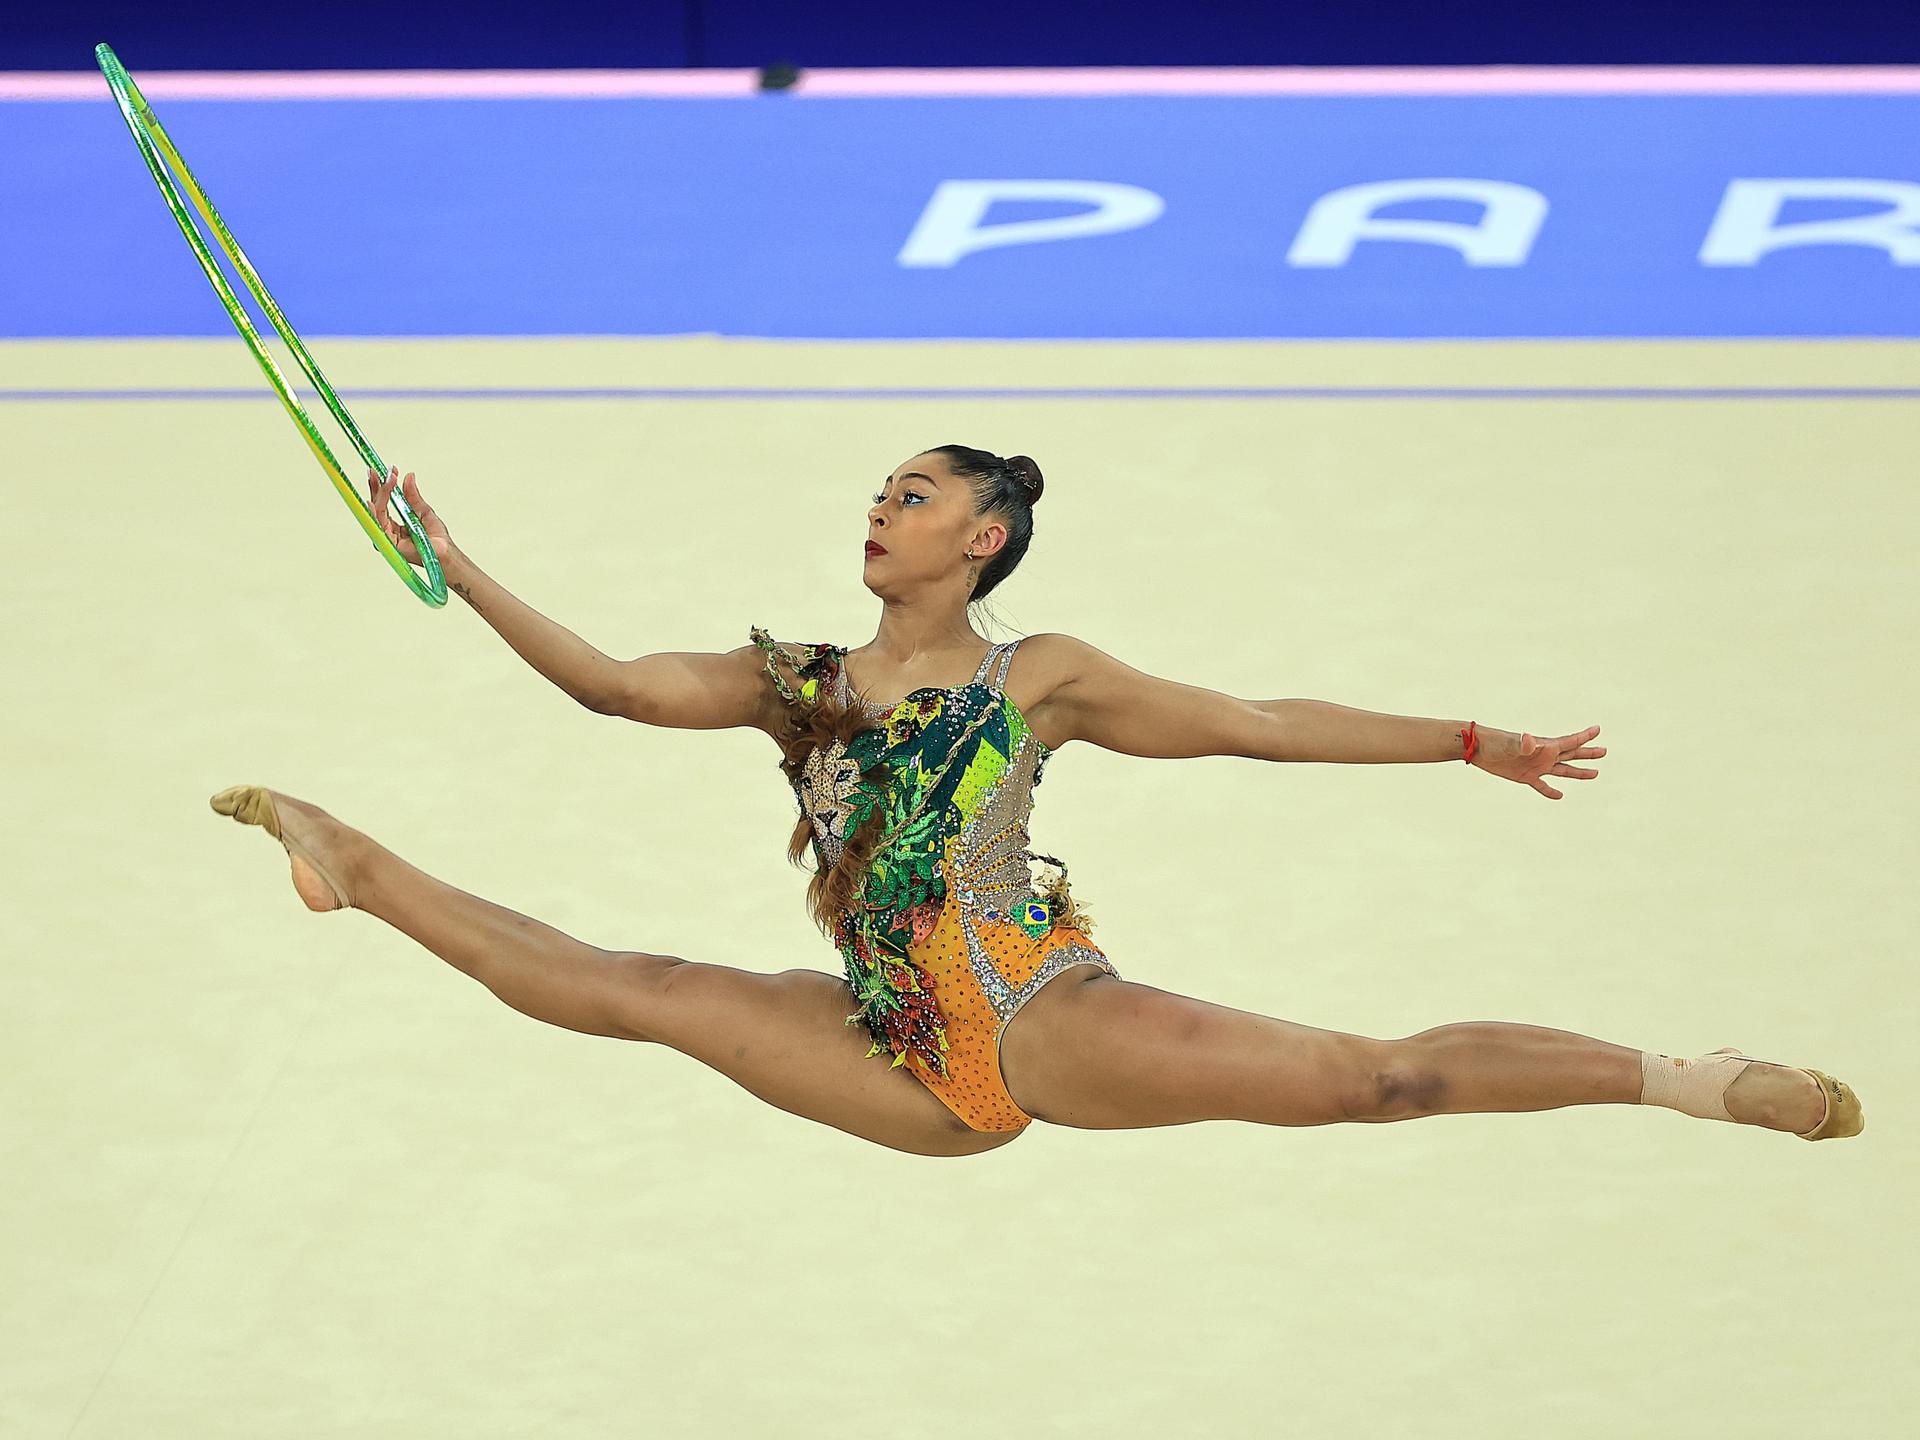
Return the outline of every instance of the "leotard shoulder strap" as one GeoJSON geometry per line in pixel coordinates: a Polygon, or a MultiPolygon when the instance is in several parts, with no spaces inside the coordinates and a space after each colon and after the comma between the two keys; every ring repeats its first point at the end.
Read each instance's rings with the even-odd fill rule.
{"type": "Polygon", "coordinates": [[[751,626],[750,639],[767,652],[764,669],[782,696],[791,704],[812,703],[817,694],[820,680],[832,678],[828,672],[834,669],[835,646],[825,643],[776,642],[763,627],[751,626]],[[784,661],[802,681],[798,693],[777,670],[776,661],[784,661]]]}

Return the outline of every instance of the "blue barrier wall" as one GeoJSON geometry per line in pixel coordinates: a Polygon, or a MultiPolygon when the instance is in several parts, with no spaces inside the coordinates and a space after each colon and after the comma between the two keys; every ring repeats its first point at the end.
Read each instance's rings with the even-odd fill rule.
{"type": "Polygon", "coordinates": [[[311,7],[102,2],[93,4],[16,6],[0,32],[0,70],[85,70],[97,42],[108,41],[131,69],[513,68],[758,66],[779,61],[806,66],[1331,65],[1508,64],[1920,64],[1920,5],[1911,0],[1657,0],[1614,0],[1598,5],[1489,0],[1472,5],[1436,5],[1430,0],[1287,0],[1185,0],[1181,3],[1049,3],[1045,0],[956,0],[920,7],[889,0],[645,0],[608,6],[603,0],[331,0],[311,7]]]}
{"type": "MultiPolygon", "coordinates": [[[[1920,334],[1920,93],[1907,95],[825,99],[170,101],[158,106],[170,133],[302,335],[713,334],[792,337],[1909,336],[1920,334]]],[[[0,104],[0,190],[31,223],[0,227],[0,336],[224,334],[229,322],[163,204],[116,110],[103,93],[91,102],[0,104]]]]}

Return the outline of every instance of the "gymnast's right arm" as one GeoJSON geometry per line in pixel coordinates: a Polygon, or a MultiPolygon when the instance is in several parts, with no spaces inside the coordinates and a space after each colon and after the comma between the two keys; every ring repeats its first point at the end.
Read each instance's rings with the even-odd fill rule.
{"type": "Polygon", "coordinates": [[[613,685],[619,663],[573,632],[534,609],[493,580],[454,545],[441,548],[442,566],[449,592],[459,595],[532,667],[587,709],[602,712],[613,685]]]}
{"type": "Polygon", "coordinates": [[[765,653],[751,643],[723,653],[661,652],[616,663],[610,697],[595,710],[653,725],[685,729],[714,729],[748,726],[773,734],[778,726],[785,705],[764,671],[765,653]]]}
{"type": "Polygon", "coordinates": [[[591,711],[669,728],[714,729],[748,725],[772,732],[778,695],[764,673],[760,648],[750,643],[727,653],[663,652],[623,661],[608,656],[566,628],[544,616],[494,582],[455,547],[444,567],[449,590],[459,594],[531,665],[591,711]]]}
{"type": "MultiPolygon", "coordinates": [[[[459,595],[532,667],[590,711],[667,727],[708,729],[750,725],[772,732],[778,695],[761,668],[759,647],[750,643],[725,654],[669,652],[619,662],[517,598],[485,573],[453,543],[444,523],[427,505],[409,473],[403,490],[440,558],[449,592],[459,595]]],[[[420,563],[407,531],[388,515],[387,501],[400,478],[397,473],[385,482],[369,474],[374,512],[404,558],[420,563]]]]}
{"type": "Polygon", "coordinates": [[[402,480],[395,466],[386,480],[369,470],[370,510],[403,559],[415,565],[424,563],[408,531],[388,511],[394,490],[400,487],[439,559],[449,592],[459,595],[497,631],[521,657],[580,704],[597,712],[612,686],[617,663],[578,636],[525,604],[486,575],[454,544],[445,523],[425,500],[411,471],[402,480]]]}
{"type": "Polygon", "coordinates": [[[533,667],[591,711],[670,728],[711,729],[750,725],[767,730],[774,724],[769,701],[778,697],[761,667],[761,650],[751,643],[726,654],[667,652],[621,661],[608,656],[571,631],[541,614],[501,587],[454,546],[442,562],[450,592],[458,593],[533,667]]]}

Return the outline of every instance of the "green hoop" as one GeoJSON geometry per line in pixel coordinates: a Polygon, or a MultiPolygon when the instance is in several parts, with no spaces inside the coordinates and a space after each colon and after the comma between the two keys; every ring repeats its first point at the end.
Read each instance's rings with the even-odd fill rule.
{"type": "Polygon", "coordinates": [[[430,606],[445,606],[447,594],[442,568],[422,526],[397,486],[390,497],[424,561],[427,576],[424,582],[395,547],[343,471],[267,350],[189,215],[161,159],[161,153],[180,178],[199,213],[213,231],[227,257],[328,408],[373,471],[384,479],[390,470],[362,434],[209,201],[138,88],[108,44],[97,45],[96,58],[125,121],[172,214],[246,344],[321,465],[377,549],[414,592],[430,606]]]}

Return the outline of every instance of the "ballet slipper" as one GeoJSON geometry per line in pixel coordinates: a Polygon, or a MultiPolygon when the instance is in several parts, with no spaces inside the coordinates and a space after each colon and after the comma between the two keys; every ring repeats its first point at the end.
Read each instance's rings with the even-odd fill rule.
{"type": "Polygon", "coordinates": [[[315,906],[302,895],[303,902],[315,909],[351,908],[351,902],[344,888],[307,848],[283,833],[281,823],[270,792],[262,786],[232,786],[210,797],[210,806],[218,813],[230,816],[240,823],[260,826],[281,842],[291,856],[297,857],[313,870],[330,889],[337,903],[334,907],[315,906]]]}
{"type": "Polygon", "coordinates": [[[1865,1126],[1860,1102],[1849,1086],[1822,1071],[1747,1056],[1733,1047],[1725,1047],[1690,1061],[1655,1064],[1650,1056],[1643,1064],[1643,1090],[1647,1103],[1661,1104],[1696,1117],[1737,1122],[1725,1106],[1725,1092],[1750,1064],[1778,1065],[1810,1075],[1820,1087],[1826,1106],[1821,1120],[1807,1131],[1794,1133],[1804,1140],[1844,1138],[1859,1134],[1865,1126]]]}
{"type": "Polygon", "coordinates": [[[1826,1103],[1826,1111],[1820,1123],[1810,1131],[1801,1133],[1801,1138],[1812,1140],[1849,1137],[1860,1133],[1864,1127],[1864,1114],[1858,1098],[1847,1084],[1819,1070],[1810,1069],[1806,1072],[1813,1075],[1820,1084],[1826,1103]]]}

